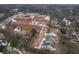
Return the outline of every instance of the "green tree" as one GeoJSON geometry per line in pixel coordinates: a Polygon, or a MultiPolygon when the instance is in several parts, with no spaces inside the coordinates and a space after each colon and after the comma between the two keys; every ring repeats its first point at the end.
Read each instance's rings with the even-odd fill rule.
{"type": "Polygon", "coordinates": [[[31,32],[33,37],[34,37],[37,31],[34,29],[32,29],[31,32]]]}

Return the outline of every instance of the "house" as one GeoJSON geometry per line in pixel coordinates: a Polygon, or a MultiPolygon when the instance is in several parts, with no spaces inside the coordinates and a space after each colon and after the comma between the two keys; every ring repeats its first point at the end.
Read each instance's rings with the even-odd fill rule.
{"type": "Polygon", "coordinates": [[[13,31],[17,32],[21,32],[21,28],[20,27],[16,27],[13,31]]]}
{"type": "Polygon", "coordinates": [[[71,25],[71,21],[70,21],[65,18],[64,17],[63,22],[65,22],[66,26],[67,26],[71,25]]]}
{"type": "Polygon", "coordinates": [[[5,37],[1,32],[0,34],[0,45],[6,46],[8,43],[5,37]]]}
{"type": "Polygon", "coordinates": [[[73,32],[71,37],[74,42],[78,43],[79,41],[79,33],[78,32],[74,32],[74,34],[73,32]]]}
{"type": "Polygon", "coordinates": [[[0,28],[5,29],[7,27],[4,25],[0,28]]]}

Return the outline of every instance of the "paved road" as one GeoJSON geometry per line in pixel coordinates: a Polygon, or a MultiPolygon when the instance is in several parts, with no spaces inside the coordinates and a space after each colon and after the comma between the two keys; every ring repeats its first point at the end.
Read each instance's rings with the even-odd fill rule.
{"type": "Polygon", "coordinates": [[[0,28],[4,25],[6,25],[11,21],[16,18],[19,14],[15,14],[17,15],[14,15],[10,17],[0,24],[0,28]]]}

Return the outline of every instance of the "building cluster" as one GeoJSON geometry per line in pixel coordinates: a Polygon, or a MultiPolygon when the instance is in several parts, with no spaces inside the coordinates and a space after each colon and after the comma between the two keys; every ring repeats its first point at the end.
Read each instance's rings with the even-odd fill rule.
{"type": "Polygon", "coordinates": [[[79,46],[78,42],[79,44],[79,33],[77,32],[73,32],[75,33],[72,33],[71,39],[71,43],[77,46],[79,46]]]}
{"type": "Polygon", "coordinates": [[[57,46],[59,43],[59,38],[60,34],[59,36],[59,30],[56,28],[49,27],[50,16],[48,15],[42,15],[35,13],[37,14],[33,13],[29,13],[25,14],[21,14],[19,15],[8,24],[7,27],[13,30],[14,32],[19,33],[20,33],[24,30],[27,32],[31,31],[32,29],[36,30],[36,33],[34,37],[32,37],[31,42],[30,40],[29,46],[34,49],[36,49],[36,51],[46,50],[53,51],[57,51],[57,46]]]}

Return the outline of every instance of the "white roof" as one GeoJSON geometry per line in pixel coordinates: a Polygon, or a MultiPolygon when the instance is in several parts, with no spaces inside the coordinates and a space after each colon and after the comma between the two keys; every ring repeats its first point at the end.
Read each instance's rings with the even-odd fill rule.
{"type": "Polygon", "coordinates": [[[12,19],[12,23],[16,22],[16,20],[12,19]]]}
{"type": "Polygon", "coordinates": [[[27,13],[27,15],[39,15],[39,13],[27,13]]]}
{"type": "Polygon", "coordinates": [[[6,43],[2,43],[2,45],[6,46],[7,45],[7,41],[6,43]]]}
{"type": "Polygon", "coordinates": [[[53,46],[48,45],[47,48],[48,46],[49,50],[54,51],[57,49],[52,47],[53,46]]]}
{"type": "Polygon", "coordinates": [[[5,29],[7,27],[4,25],[3,24],[2,29],[5,29]]]}
{"type": "Polygon", "coordinates": [[[0,52],[0,54],[4,54],[2,53],[0,52]]]}
{"type": "Polygon", "coordinates": [[[50,33],[47,35],[57,36],[54,32],[50,33]]]}
{"type": "Polygon", "coordinates": [[[19,32],[20,32],[20,29],[16,28],[15,27],[14,31],[19,32]]]}
{"type": "Polygon", "coordinates": [[[29,16],[32,18],[34,18],[34,16],[29,16]]]}
{"type": "Polygon", "coordinates": [[[51,17],[47,16],[46,15],[45,20],[49,20],[48,21],[51,19],[49,18],[51,17]]]}

